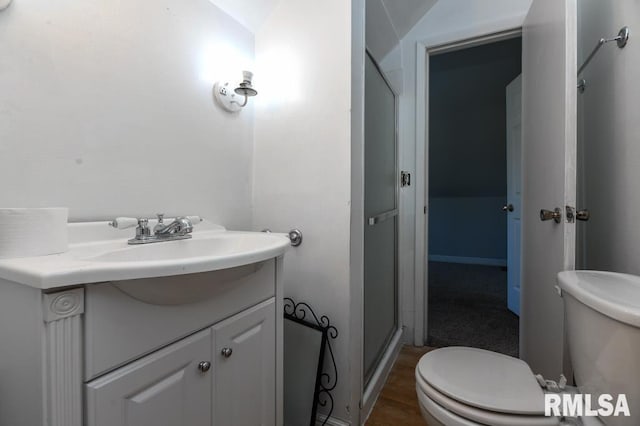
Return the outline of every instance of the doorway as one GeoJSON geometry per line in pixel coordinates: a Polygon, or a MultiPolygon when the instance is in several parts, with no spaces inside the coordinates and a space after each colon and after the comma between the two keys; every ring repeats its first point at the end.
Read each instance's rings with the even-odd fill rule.
{"type": "Polygon", "coordinates": [[[519,313],[520,243],[519,239],[521,155],[520,143],[521,91],[520,84],[522,41],[520,36],[480,45],[429,55],[428,139],[428,275],[427,344],[436,347],[459,345],[481,348],[518,357],[519,313]]]}

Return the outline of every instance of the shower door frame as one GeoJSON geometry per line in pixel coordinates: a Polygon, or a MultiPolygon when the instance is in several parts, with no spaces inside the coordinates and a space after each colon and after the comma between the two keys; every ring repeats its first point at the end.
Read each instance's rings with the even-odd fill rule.
{"type": "MultiPolygon", "coordinates": [[[[385,342],[384,348],[374,364],[375,368],[368,379],[365,374],[364,351],[364,328],[366,327],[364,315],[364,291],[366,291],[366,282],[363,282],[362,319],[363,326],[361,360],[361,373],[363,394],[361,402],[361,419],[366,419],[370,413],[381,389],[402,345],[401,290],[399,272],[399,248],[401,211],[400,204],[399,149],[399,96],[392,86],[379,65],[368,48],[365,51],[365,61],[369,58],[380,76],[394,97],[394,131],[395,153],[395,207],[398,212],[394,217],[394,233],[395,237],[394,252],[395,324],[394,330],[390,333],[385,342]]],[[[366,216],[364,227],[369,226],[366,216]]],[[[366,149],[366,140],[364,148],[366,149]]]]}

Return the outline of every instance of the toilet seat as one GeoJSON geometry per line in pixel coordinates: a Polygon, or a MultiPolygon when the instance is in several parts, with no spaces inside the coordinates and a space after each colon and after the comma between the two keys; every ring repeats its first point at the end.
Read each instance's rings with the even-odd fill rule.
{"type": "Polygon", "coordinates": [[[418,392],[418,399],[420,410],[424,419],[426,420],[428,425],[435,426],[441,425],[452,426],[483,426],[478,423],[468,420],[446,409],[433,401],[421,392],[418,392]]]}
{"type": "Polygon", "coordinates": [[[521,360],[504,355],[474,348],[450,347],[435,350],[427,354],[421,359],[416,368],[416,387],[421,405],[433,415],[442,417],[445,413],[436,411],[443,409],[455,415],[448,417],[452,424],[463,424],[467,421],[497,426],[549,426],[558,424],[558,418],[544,416],[544,393],[538,384],[528,365],[521,360]]]}
{"type": "Polygon", "coordinates": [[[452,424],[469,425],[516,426],[556,426],[559,424],[557,419],[553,417],[546,417],[542,415],[522,415],[501,413],[484,410],[468,405],[462,403],[439,392],[429,385],[421,377],[417,377],[417,386],[418,398],[421,404],[436,418],[443,417],[456,421],[452,424]],[[450,413],[437,412],[433,412],[433,408],[447,411],[450,413]]]}

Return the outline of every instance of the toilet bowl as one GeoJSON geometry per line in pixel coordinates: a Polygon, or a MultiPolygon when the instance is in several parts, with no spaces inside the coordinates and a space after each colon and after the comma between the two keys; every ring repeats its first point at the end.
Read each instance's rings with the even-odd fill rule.
{"type": "MultiPolygon", "coordinates": [[[[640,424],[640,331],[640,277],[616,273],[589,271],[560,272],[558,279],[565,308],[565,323],[577,388],[568,387],[562,393],[626,395],[631,410],[631,417],[580,418],[581,425],[634,426],[640,424]]],[[[516,358],[484,350],[464,347],[449,347],[434,350],[423,356],[415,368],[416,388],[420,409],[429,426],[538,426],[576,424],[569,420],[545,415],[544,402],[546,390],[541,387],[528,364],[516,358]]]]}

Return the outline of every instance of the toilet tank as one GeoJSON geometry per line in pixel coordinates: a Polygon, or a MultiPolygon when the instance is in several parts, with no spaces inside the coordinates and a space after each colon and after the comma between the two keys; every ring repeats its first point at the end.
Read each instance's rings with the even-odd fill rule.
{"type": "Polygon", "coordinates": [[[569,347],[570,358],[573,366],[576,384],[582,394],[591,394],[594,406],[600,394],[611,394],[614,398],[614,404],[619,394],[625,394],[627,399],[631,416],[607,417],[599,418],[608,426],[637,426],[640,422],[640,277],[616,273],[589,271],[569,271],[560,273],[558,277],[565,308],[565,321],[569,347]]]}

